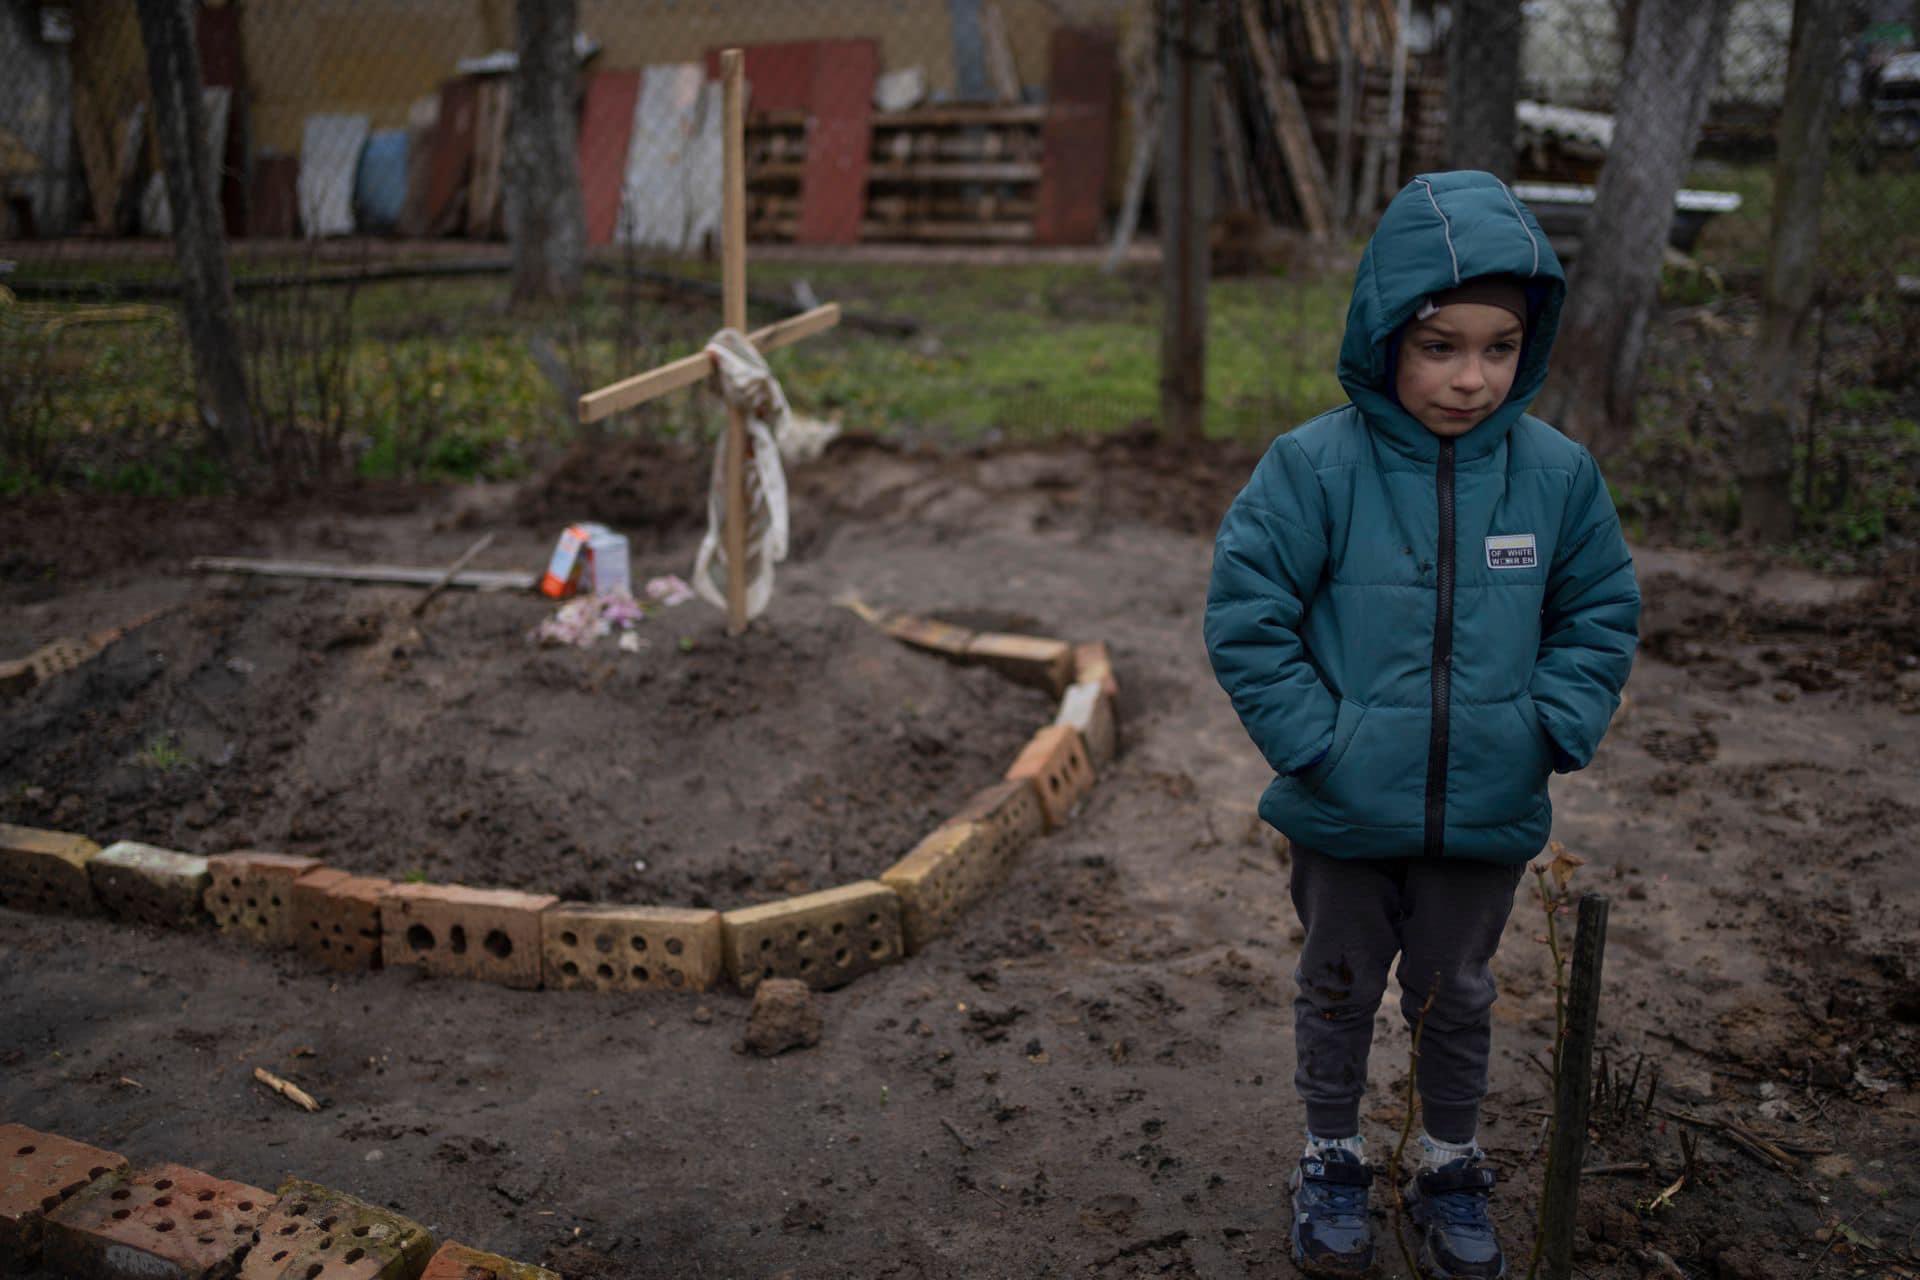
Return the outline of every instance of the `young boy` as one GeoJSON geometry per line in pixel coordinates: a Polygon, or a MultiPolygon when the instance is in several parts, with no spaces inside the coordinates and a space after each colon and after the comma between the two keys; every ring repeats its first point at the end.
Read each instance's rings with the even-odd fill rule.
{"type": "Polygon", "coordinates": [[[1295,975],[1296,1087],[1306,1108],[1306,1153],[1293,1177],[1292,1253],[1304,1271],[1341,1276],[1364,1274],[1373,1258],[1360,1113],[1373,1020],[1395,955],[1408,1026],[1422,1020],[1420,1169],[1405,1191],[1425,1270],[1438,1277],[1500,1277],[1506,1266],[1485,1203],[1495,1179],[1474,1139],[1486,1086],[1495,952],[1526,862],[1544,847],[1551,825],[1548,774],[1585,767],[1604,733],[1632,664],[1640,602],[1631,562],[1608,492],[1589,452],[1523,411],[1542,386],[1566,288],[1561,267],[1531,213],[1491,174],[1460,172],[1416,177],[1387,208],[1358,268],[1337,372],[1352,401],[1277,438],[1228,512],[1217,538],[1204,629],[1214,672],[1276,776],[1261,798],[1260,815],[1292,842],[1291,895],[1307,935],[1295,975]]]}

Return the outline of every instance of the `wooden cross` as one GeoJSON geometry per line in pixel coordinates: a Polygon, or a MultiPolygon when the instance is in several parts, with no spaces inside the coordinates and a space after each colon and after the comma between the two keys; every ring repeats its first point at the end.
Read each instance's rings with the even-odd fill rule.
{"type": "MultiPolygon", "coordinates": [[[[723,288],[723,324],[744,332],[746,320],[745,174],[744,169],[744,56],[740,49],[726,49],[719,57],[723,84],[724,173],[722,238],[723,288]]],[[[726,492],[723,548],[727,569],[728,633],[736,636],[746,628],[746,520],[745,465],[749,447],[742,410],[729,403],[723,481],[726,492]]],[[[587,424],[703,380],[713,364],[704,350],[586,394],[578,400],[578,421],[587,424]]],[[[838,304],[828,303],[745,335],[763,355],[836,326],[841,316],[838,304]]]]}

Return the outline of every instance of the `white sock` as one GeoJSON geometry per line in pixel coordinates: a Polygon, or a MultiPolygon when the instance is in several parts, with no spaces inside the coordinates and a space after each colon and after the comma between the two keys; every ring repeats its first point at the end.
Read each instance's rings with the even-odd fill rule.
{"type": "Polygon", "coordinates": [[[1423,1129],[1419,1137],[1420,1151],[1420,1168],[1425,1169],[1437,1169],[1454,1161],[1465,1158],[1481,1158],[1484,1154],[1473,1138],[1464,1143],[1449,1143],[1434,1138],[1423,1129]]]}
{"type": "Polygon", "coordinates": [[[1364,1136],[1358,1135],[1336,1139],[1319,1138],[1309,1132],[1307,1136],[1304,1155],[1309,1158],[1336,1149],[1343,1150],[1351,1154],[1362,1163],[1366,1161],[1364,1136]]]}

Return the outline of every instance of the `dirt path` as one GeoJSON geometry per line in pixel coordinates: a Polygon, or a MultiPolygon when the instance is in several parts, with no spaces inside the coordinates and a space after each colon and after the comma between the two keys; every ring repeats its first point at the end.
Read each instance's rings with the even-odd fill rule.
{"type": "MultiPolygon", "coordinates": [[[[1283,848],[1252,816],[1264,772],[1208,673],[1198,631],[1211,517],[1156,498],[1150,468],[1115,477],[1074,451],[935,461],[862,453],[832,477],[781,580],[779,618],[820,619],[843,588],[904,608],[977,608],[1115,648],[1126,749],[1073,826],[1035,847],[1005,889],[931,952],[830,996],[821,1046],[767,1062],[738,1054],[744,1001],[527,994],[388,973],[341,980],[220,942],[0,912],[0,1115],[151,1159],[165,1157],[269,1187],[289,1171],[401,1208],[442,1233],[582,1276],[1288,1276],[1282,1191],[1302,1126],[1290,1085],[1292,921],[1283,848]],[[317,1117],[295,1112],[250,1083],[253,1064],[296,1078],[329,1102],[317,1117]]],[[[1783,1278],[1899,1263],[1920,1213],[1914,851],[1920,724],[1901,678],[1912,658],[1912,586],[1798,602],[1721,594],[1724,565],[1656,553],[1643,557],[1648,640],[1627,713],[1591,771],[1556,782],[1557,837],[1590,860],[1579,879],[1613,898],[1602,1042],[1616,1065],[1643,1053],[1660,1068],[1662,1108],[1729,1119],[1833,1150],[1793,1175],[1770,1170],[1709,1133],[1691,1184],[1651,1219],[1631,1213],[1679,1173],[1678,1121],[1663,1115],[1601,1130],[1592,1161],[1653,1160],[1651,1172],[1591,1183],[1582,1274],[1638,1277],[1657,1248],[1693,1275],[1783,1278]]],[[[1511,1180],[1496,1202],[1510,1248],[1529,1238],[1544,1078],[1553,1007],[1539,912],[1522,899],[1500,956],[1494,1084],[1483,1139],[1511,1180]]],[[[498,670],[451,638],[409,654],[406,680],[469,687],[475,717],[557,661],[516,647],[538,604],[450,598],[423,628],[431,637],[485,634],[498,670]]],[[[0,617],[0,654],[165,604],[205,609],[206,581],[110,571],[0,617]]],[[[246,550],[451,560],[473,525],[441,506],[417,515],[303,517],[246,550]]],[[[1377,1156],[1398,1122],[1407,1037],[1382,1013],[1367,1125],[1377,1156]]],[[[0,777],[0,818],[51,822],[65,798],[24,794],[38,757],[10,746],[0,777]]],[[[115,730],[132,743],[201,715],[177,701],[115,730]]],[[[520,529],[488,553],[497,567],[538,558],[549,530],[520,529]]],[[[341,588],[325,607],[389,618],[401,600],[341,588]]],[[[640,568],[684,570],[691,544],[671,539],[640,568]]],[[[722,643],[712,614],[688,615],[698,647],[722,643]]],[[[88,743],[68,712],[32,731],[88,743]]],[[[468,774],[435,785],[485,811],[468,774]]],[[[174,842],[208,852],[215,824],[174,842]]],[[[614,667],[629,654],[564,655],[614,667]]],[[[162,786],[132,767],[121,786],[162,786]]],[[[229,695],[199,691],[215,714],[229,695]]]]}

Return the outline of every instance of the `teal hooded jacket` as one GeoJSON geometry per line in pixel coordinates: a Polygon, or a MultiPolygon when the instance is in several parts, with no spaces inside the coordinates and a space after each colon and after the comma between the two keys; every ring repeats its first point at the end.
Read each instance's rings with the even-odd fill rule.
{"type": "Polygon", "coordinates": [[[1296,842],[1338,857],[1368,858],[1422,856],[1520,862],[1543,849],[1552,824],[1548,776],[1584,767],[1596,752],[1628,676],[1636,644],[1640,594],[1611,497],[1589,452],[1525,411],[1544,381],[1565,292],[1564,273],[1536,220],[1498,179],[1479,172],[1418,176],[1391,201],[1358,267],[1337,371],[1351,402],[1278,437],[1226,514],[1216,540],[1204,628],[1211,663],[1247,731],[1277,775],[1260,800],[1261,817],[1296,842]],[[1392,345],[1425,298],[1482,275],[1518,276],[1527,286],[1530,318],[1512,389],[1502,407],[1460,437],[1440,439],[1402,408],[1393,390],[1392,345]]]}

